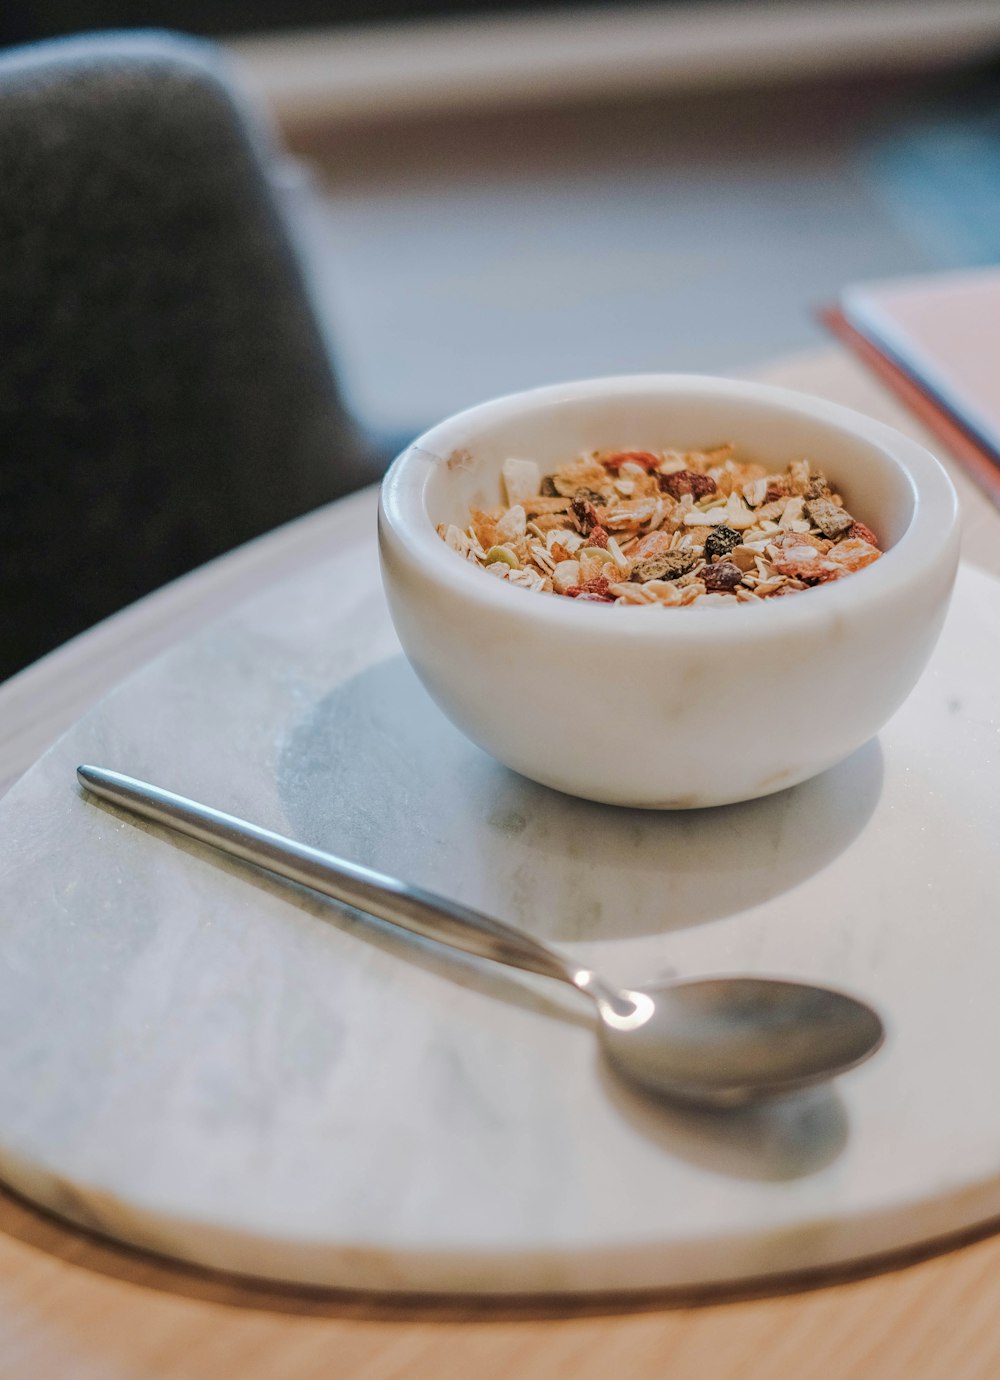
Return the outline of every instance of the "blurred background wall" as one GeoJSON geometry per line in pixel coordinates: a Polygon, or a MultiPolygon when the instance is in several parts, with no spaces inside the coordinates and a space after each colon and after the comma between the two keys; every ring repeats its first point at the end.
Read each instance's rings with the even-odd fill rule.
{"type": "Polygon", "coordinates": [[[510,389],[598,373],[668,369],[729,371],[824,341],[814,313],[848,281],[1000,259],[1000,2],[819,0],[532,5],[529,0],[295,0],[280,3],[131,4],[124,0],[9,1],[0,12],[0,38],[11,43],[93,28],[159,25],[218,37],[233,51],[246,83],[273,116],[294,156],[281,173],[351,405],[365,427],[392,443],[457,408],[510,389]]]}

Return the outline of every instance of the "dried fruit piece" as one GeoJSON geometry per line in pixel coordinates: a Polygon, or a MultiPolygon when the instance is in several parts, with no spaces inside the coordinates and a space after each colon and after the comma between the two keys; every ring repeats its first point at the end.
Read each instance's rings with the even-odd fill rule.
{"type": "Polygon", "coordinates": [[[609,595],[610,582],[605,576],[597,576],[569,588],[565,592],[569,597],[596,600],[603,602],[613,602],[613,596],[609,595]]]}
{"type": "Polygon", "coordinates": [[[707,591],[731,591],[741,584],[743,579],[743,571],[734,563],[726,560],[722,560],[705,568],[701,575],[701,579],[707,591]]]}
{"type": "Polygon", "coordinates": [[[572,501],[571,510],[577,522],[580,531],[586,536],[593,528],[600,526],[600,521],[593,502],[588,499],[577,496],[572,501]]]}
{"type": "Polygon", "coordinates": [[[508,544],[517,542],[524,538],[526,531],[526,516],[524,508],[518,504],[509,508],[496,523],[496,540],[500,543],[508,544]]]}
{"type": "Polygon", "coordinates": [[[787,554],[798,548],[809,547],[822,554],[826,553],[832,544],[829,540],[815,535],[810,532],[803,532],[780,530],[767,534],[768,544],[774,546],[777,550],[787,554]]]}
{"type": "Polygon", "coordinates": [[[774,570],[778,573],[811,585],[825,582],[837,578],[841,572],[838,567],[818,555],[814,548],[801,547],[777,558],[773,562],[774,570]]]}
{"type": "Polygon", "coordinates": [[[827,559],[846,571],[857,571],[879,559],[881,552],[872,544],[860,539],[845,538],[829,550],[827,559]]]}
{"type": "Polygon", "coordinates": [[[878,541],[874,533],[863,523],[855,520],[845,534],[846,539],[856,539],[864,541],[877,548],[878,546],[878,541]]]}
{"type": "Polygon", "coordinates": [[[713,560],[726,555],[741,543],[740,533],[725,525],[720,525],[713,528],[712,532],[706,538],[704,544],[704,555],[707,560],[713,560]]]}
{"type": "Polygon", "coordinates": [[[522,504],[525,500],[538,495],[541,477],[539,465],[535,461],[510,457],[503,462],[501,473],[508,505],[522,504]]]}
{"type": "Polygon", "coordinates": [[[629,551],[630,556],[635,559],[642,559],[663,553],[671,549],[674,537],[668,532],[660,531],[654,531],[638,539],[630,546],[629,551]]]}
{"type": "Polygon", "coordinates": [[[658,483],[661,490],[678,499],[685,494],[691,494],[697,500],[717,491],[716,481],[709,476],[695,471],[686,469],[658,475],[658,483]]]}

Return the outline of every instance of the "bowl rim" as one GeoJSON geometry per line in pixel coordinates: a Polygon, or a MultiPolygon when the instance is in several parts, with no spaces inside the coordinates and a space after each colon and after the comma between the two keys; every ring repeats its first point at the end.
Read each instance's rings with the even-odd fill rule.
{"type": "Polygon", "coordinates": [[[388,532],[430,579],[483,612],[529,617],[537,624],[569,629],[577,625],[582,636],[614,635],[686,641],[793,630],[805,624],[838,619],[844,612],[891,597],[945,553],[958,536],[958,495],[944,467],[925,447],[896,429],[845,406],[790,389],[712,375],[671,373],[620,375],[558,383],[507,394],[453,414],[416,437],[394,460],[382,483],[379,506],[380,543],[388,532]],[[908,482],[914,510],[905,531],[877,562],[859,572],[809,591],[810,599],[774,599],[752,604],[660,610],[677,618],[653,618],[646,606],[625,606],[551,597],[492,578],[444,544],[427,510],[424,496],[431,476],[459,446],[468,448],[468,432],[478,425],[494,425],[528,407],[532,410],[602,397],[619,398],[630,393],[674,397],[685,393],[694,398],[720,397],[768,406],[845,432],[873,446],[908,482]]]}

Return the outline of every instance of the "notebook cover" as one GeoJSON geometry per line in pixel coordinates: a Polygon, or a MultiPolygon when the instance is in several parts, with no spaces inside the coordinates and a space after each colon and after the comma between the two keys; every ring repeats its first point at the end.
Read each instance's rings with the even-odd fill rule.
{"type": "Polygon", "coordinates": [[[917,280],[867,285],[847,290],[838,306],[821,312],[823,322],[857,354],[945,444],[994,503],[1000,506],[1000,270],[977,271],[917,280]]]}

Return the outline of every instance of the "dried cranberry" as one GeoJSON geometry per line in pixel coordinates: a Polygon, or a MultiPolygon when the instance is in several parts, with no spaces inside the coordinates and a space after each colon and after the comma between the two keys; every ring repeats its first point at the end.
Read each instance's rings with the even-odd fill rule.
{"type": "Polygon", "coordinates": [[[867,542],[873,546],[877,547],[878,543],[877,539],[872,531],[863,523],[855,520],[852,525],[844,534],[845,539],[859,539],[867,542]]]}
{"type": "Polygon", "coordinates": [[[576,586],[569,587],[566,592],[569,597],[581,599],[588,601],[613,602],[613,597],[609,593],[609,580],[603,576],[597,576],[576,586]]]}

